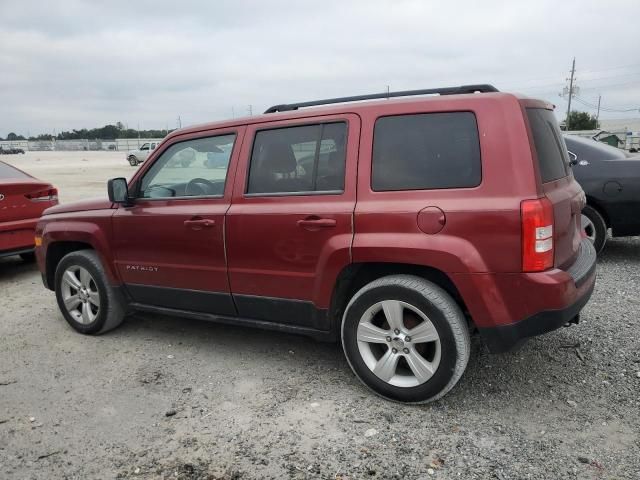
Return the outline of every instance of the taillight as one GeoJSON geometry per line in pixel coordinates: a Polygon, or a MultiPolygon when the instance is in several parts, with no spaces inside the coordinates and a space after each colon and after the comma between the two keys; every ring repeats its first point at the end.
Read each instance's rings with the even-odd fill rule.
{"type": "Polygon", "coordinates": [[[25,195],[25,197],[33,201],[52,201],[57,200],[58,196],[58,192],[56,188],[50,188],[48,189],[42,190],[30,193],[25,195]]]}
{"type": "Polygon", "coordinates": [[[553,266],[554,256],[553,223],[554,225],[553,207],[550,201],[546,198],[531,200],[525,200],[521,202],[522,236],[522,267],[524,272],[537,272],[547,270],[553,266]]]}

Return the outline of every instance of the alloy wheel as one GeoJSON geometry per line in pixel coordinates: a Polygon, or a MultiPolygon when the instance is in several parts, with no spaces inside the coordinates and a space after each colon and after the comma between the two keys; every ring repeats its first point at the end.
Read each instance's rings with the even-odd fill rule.
{"type": "Polygon", "coordinates": [[[95,281],[87,269],[76,265],[66,269],[62,275],[61,290],[65,308],[74,320],[81,324],[86,325],[94,322],[100,311],[100,296],[95,281]]]}
{"type": "Polygon", "coordinates": [[[581,213],[581,227],[586,236],[591,242],[595,243],[596,237],[596,229],[594,223],[585,215],[581,213]]]}
{"type": "Polygon", "coordinates": [[[376,303],[366,310],[358,323],[357,340],[359,352],[366,366],[380,379],[392,385],[400,387],[415,387],[428,381],[435,373],[440,362],[441,352],[441,344],[439,334],[430,319],[417,308],[405,302],[394,300],[386,300],[376,303]]]}

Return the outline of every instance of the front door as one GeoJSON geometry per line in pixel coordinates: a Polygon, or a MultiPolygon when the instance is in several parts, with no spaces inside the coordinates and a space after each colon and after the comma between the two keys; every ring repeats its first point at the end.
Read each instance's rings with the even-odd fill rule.
{"type": "Polygon", "coordinates": [[[256,320],[288,324],[324,330],[329,330],[326,314],[335,277],[339,270],[350,262],[350,248],[353,236],[352,219],[356,198],[355,187],[359,118],[353,114],[300,119],[295,122],[273,122],[247,127],[234,189],[232,204],[227,215],[227,250],[231,288],[239,316],[256,320]]]}
{"type": "Polygon", "coordinates": [[[130,188],[135,198],[131,207],[120,206],[113,218],[116,265],[128,291],[134,301],[146,305],[224,315],[235,315],[235,308],[230,295],[224,246],[224,216],[229,207],[232,187],[231,173],[235,167],[243,129],[235,129],[174,138],[171,143],[162,146],[163,151],[135,177],[130,188]],[[212,169],[207,161],[213,154],[227,157],[212,169]]]}

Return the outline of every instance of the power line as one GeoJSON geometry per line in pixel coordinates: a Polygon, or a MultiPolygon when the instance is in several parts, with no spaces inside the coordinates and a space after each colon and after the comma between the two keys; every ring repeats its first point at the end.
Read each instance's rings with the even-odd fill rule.
{"type": "MultiPolygon", "coordinates": [[[[559,77],[555,74],[554,76],[540,77],[532,79],[515,79],[516,86],[510,89],[537,89],[547,87],[558,86],[563,82],[559,81],[551,83],[536,84],[532,85],[530,83],[559,77]],[[529,83],[528,85],[523,83],[518,85],[520,81],[529,83]]],[[[583,74],[586,73],[598,73],[623,68],[640,67],[640,64],[629,64],[625,65],[606,67],[588,70],[581,70],[583,74]]],[[[583,79],[583,81],[588,81],[611,78],[616,78],[625,76],[640,75],[640,72],[629,72],[620,74],[603,77],[589,78],[583,79]]],[[[514,80],[510,80],[506,83],[512,82],[514,80]]]]}
{"type": "MultiPolygon", "coordinates": [[[[599,106],[600,110],[607,112],[614,113],[623,113],[636,111],[640,111],[640,107],[624,108],[619,108],[599,106]]],[[[598,106],[580,97],[576,96],[575,98],[577,101],[585,106],[590,107],[596,109],[599,107],[598,106]]]]}

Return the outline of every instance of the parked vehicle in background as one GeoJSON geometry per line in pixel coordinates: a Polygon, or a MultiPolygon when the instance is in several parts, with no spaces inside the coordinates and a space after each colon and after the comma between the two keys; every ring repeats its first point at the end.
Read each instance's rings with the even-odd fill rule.
{"type": "Polygon", "coordinates": [[[37,261],[46,287],[54,291],[64,319],[80,333],[98,334],[118,326],[128,311],[140,310],[297,333],[324,339],[339,339],[355,375],[376,393],[394,400],[420,403],[438,399],[459,382],[470,355],[470,333],[478,332],[491,352],[505,352],[529,338],[575,322],[594,289],[596,256],[592,243],[581,235],[580,215],[586,196],[573,177],[551,104],[496,91],[490,84],[353,97],[274,106],[265,115],[198,126],[172,132],[128,184],[123,177],[108,181],[108,199],[62,205],[47,210],[37,226],[37,261]],[[227,152],[221,168],[208,168],[197,160],[181,168],[183,156],[202,158],[227,152]],[[426,94],[430,97],[393,99],[426,94]]]}
{"type": "Polygon", "coordinates": [[[45,209],[58,204],[57,191],[51,184],[41,181],[6,163],[0,161],[0,257],[19,255],[25,260],[32,260],[34,256],[34,233],[36,224],[40,216],[45,209]]]}
{"type": "Polygon", "coordinates": [[[127,159],[131,166],[136,166],[146,161],[149,156],[155,149],[159,142],[146,142],[137,149],[131,150],[127,153],[127,159]]]}
{"type": "Polygon", "coordinates": [[[593,242],[597,252],[601,252],[606,243],[609,228],[613,237],[619,237],[640,235],[640,156],[633,156],[620,149],[593,140],[565,134],[565,142],[574,164],[573,171],[576,179],[585,191],[587,203],[582,213],[582,227],[586,235],[593,242]]]}
{"type": "Polygon", "coordinates": [[[0,154],[23,154],[25,153],[24,149],[16,147],[10,147],[0,146],[0,154]]]}

